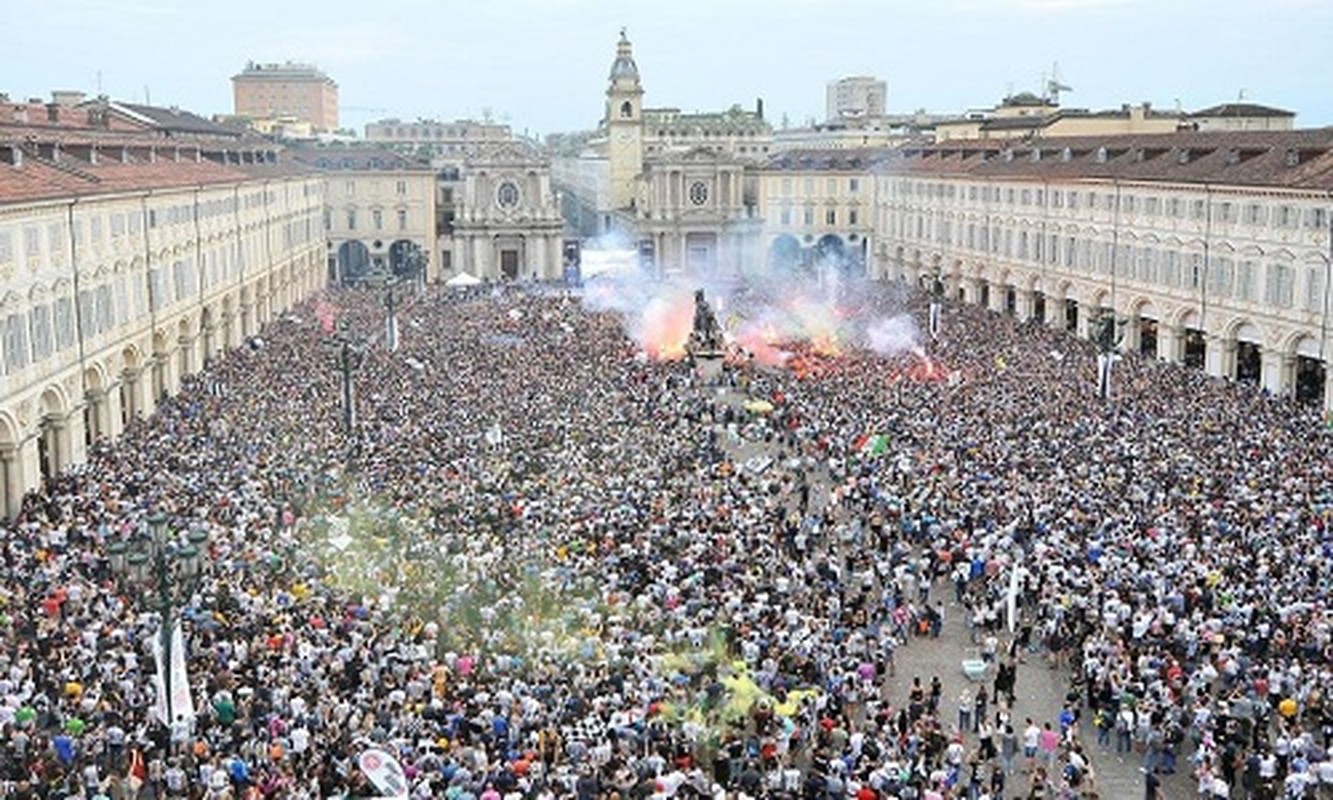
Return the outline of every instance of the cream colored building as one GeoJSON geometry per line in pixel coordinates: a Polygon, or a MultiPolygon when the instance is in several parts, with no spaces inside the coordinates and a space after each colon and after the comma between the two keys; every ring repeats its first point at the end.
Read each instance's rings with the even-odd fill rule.
{"type": "Polygon", "coordinates": [[[1198,131],[1280,131],[1293,129],[1296,113],[1285,110],[1251,103],[1238,102],[1218,105],[1189,114],[1186,119],[1188,126],[1198,131]]]}
{"type": "Polygon", "coordinates": [[[376,145],[423,156],[465,157],[479,151],[484,146],[513,139],[509,125],[480,122],[472,120],[457,120],[450,122],[422,119],[411,121],[384,119],[365,125],[365,141],[376,145]]]}
{"type": "Polygon", "coordinates": [[[1324,379],[1330,354],[1330,223],[1333,207],[1333,131],[1326,129],[1279,133],[1199,133],[1059,139],[1019,143],[988,141],[948,142],[896,151],[875,178],[874,275],[913,282],[939,272],[958,299],[1087,335],[1093,318],[1106,308],[1129,321],[1124,346],[1168,361],[1192,363],[1215,375],[1258,383],[1273,393],[1297,395],[1333,408],[1333,383],[1324,379]]]}
{"type": "Polygon", "coordinates": [[[781,273],[803,272],[815,277],[826,264],[851,275],[864,275],[875,237],[875,192],[874,171],[890,157],[884,149],[791,151],[771,158],[759,176],[759,210],[764,223],[761,245],[766,269],[781,273]]]}
{"type": "Polygon", "coordinates": [[[333,146],[293,149],[288,156],[323,176],[325,187],[322,228],[328,241],[329,281],[346,284],[359,282],[374,272],[406,275],[415,247],[426,256],[426,280],[438,277],[441,258],[437,246],[436,173],[429,163],[378,148],[333,146]]]}
{"type": "Polygon", "coordinates": [[[829,82],[826,89],[826,121],[832,122],[847,119],[873,119],[885,117],[887,108],[887,85],[885,81],[869,76],[851,76],[829,82]]]}
{"type": "Polygon", "coordinates": [[[1074,136],[1102,136],[1171,133],[1186,125],[1182,113],[1155,111],[1150,104],[1124,105],[1119,109],[1094,111],[1062,108],[1053,100],[1025,93],[1005,98],[995,109],[969,113],[963,117],[937,121],[934,126],[934,139],[938,142],[980,139],[1023,139],[1074,136]]]}
{"type": "Polygon", "coordinates": [[[5,286],[0,303],[0,507],[10,514],[43,477],[84,461],[89,444],[99,437],[115,437],[136,414],[152,414],[158,398],[178,391],[182,377],[199,370],[207,360],[257,334],[264,324],[324,286],[325,247],[320,222],[325,187],[321,178],[283,167],[271,143],[179,138],[169,141],[148,125],[134,131],[126,120],[89,127],[86,116],[74,115],[42,125],[16,122],[11,106],[0,106],[0,278],[5,286]]]}

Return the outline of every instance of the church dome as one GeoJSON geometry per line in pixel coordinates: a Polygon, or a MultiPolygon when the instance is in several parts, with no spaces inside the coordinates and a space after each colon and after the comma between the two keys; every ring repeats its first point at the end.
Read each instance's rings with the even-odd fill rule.
{"type": "Polygon", "coordinates": [[[638,80],[640,75],[632,55],[632,47],[626,35],[626,31],[622,28],[617,47],[617,56],[611,68],[609,78],[613,81],[620,79],[638,80]]]}

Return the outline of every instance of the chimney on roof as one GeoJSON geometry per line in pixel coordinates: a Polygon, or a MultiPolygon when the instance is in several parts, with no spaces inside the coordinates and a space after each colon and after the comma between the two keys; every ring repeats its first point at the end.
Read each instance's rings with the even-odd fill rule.
{"type": "Polygon", "coordinates": [[[54,104],[66,107],[73,107],[83,102],[86,97],[85,92],[74,90],[56,90],[52,92],[52,99],[54,104]]]}
{"type": "Polygon", "coordinates": [[[762,121],[764,118],[764,102],[762,98],[756,98],[756,114],[758,119],[762,121]]]}

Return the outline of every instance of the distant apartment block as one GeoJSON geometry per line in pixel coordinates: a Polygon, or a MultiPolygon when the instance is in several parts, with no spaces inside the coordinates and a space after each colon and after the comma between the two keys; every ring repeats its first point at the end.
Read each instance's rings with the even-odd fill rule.
{"type": "Polygon", "coordinates": [[[249,62],[242,72],[232,77],[235,115],[257,120],[286,119],[309,123],[317,131],[332,131],[338,129],[338,88],[336,82],[313,65],[286,62],[281,64],[249,62]]]}

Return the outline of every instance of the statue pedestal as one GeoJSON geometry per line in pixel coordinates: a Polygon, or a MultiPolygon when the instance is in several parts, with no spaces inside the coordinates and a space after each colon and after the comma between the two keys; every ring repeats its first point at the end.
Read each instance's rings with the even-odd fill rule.
{"type": "Polygon", "coordinates": [[[695,370],[705,385],[715,385],[719,382],[725,361],[722,353],[705,352],[693,354],[695,370]]]}

